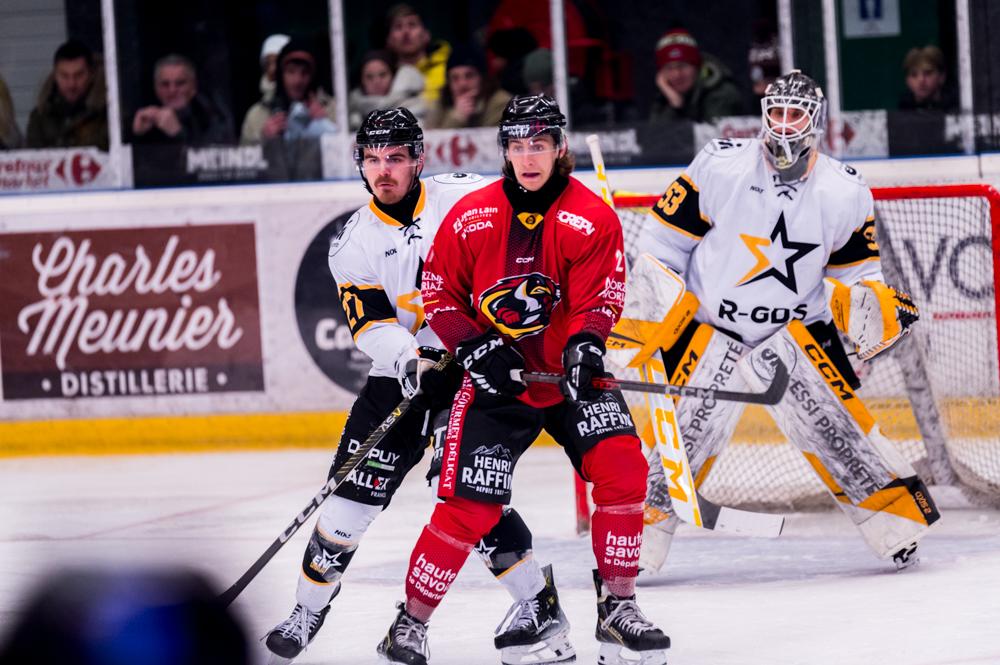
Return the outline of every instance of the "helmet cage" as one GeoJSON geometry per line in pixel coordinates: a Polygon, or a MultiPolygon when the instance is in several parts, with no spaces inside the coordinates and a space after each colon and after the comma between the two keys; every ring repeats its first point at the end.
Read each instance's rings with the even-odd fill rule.
{"type": "Polygon", "coordinates": [[[765,94],[761,101],[762,117],[762,138],[770,160],[776,168],[784,170],[791,167],[814,146],[825,130],[825,108],[826,102],[817,88],[818,96],[814,98],[791,94],[765,94]],[[801,119],[789,120],[789,112],[793,109],[801,110],[809,121],[800,125],[801,119]]]}

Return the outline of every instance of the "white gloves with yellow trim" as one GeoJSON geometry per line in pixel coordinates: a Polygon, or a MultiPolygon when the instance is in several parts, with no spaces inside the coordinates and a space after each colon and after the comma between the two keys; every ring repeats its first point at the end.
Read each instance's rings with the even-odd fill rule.
{"type": "Polygon", "coordinates": [[[919,318],[919,312],[911,297],[881,282],[864,280],[849,287],[835,279],[827,278],[827,287],[833,319],[836,327],[854,342],[859,358],[869,360],[892,346],[908,332],[910,328],[919,318]]]}

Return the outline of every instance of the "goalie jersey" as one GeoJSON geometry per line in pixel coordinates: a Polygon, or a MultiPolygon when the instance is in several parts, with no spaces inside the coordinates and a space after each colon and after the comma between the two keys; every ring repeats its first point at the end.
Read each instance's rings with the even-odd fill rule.
{"type": "Polygon", "coordinates": [[[454,204],[470,192],[483,186],[483,177],[474,174],[454,173],[438,175],[420,181],[421,192],[410,224],[403,224],[388,215],[371,201],[351,217],[340,234],[331,241],[328,261],[351,332],[358,348],[373,360],[370,376],[396,377],[395,361],[408,349],[418,346],[443,347],[437,337],[426,323],[421,296],[421,276],[424,259],[442,219],[454,204]]]}
{"type": "Polygon", "coordinates": [[[756,345],[795,318],[808,323],[832,320],[822,278],[829,276],[849,285],[864,279],[882,281],[871,191],[854,168],[819,153],[806,179],[786,184],[766,162],[760,139],[718,139],[711,141],[668,188],[646,218],[638,246],[685,276],[687,287],[701,300],[696,319],[739,337],[745,344],[756,345]]]}

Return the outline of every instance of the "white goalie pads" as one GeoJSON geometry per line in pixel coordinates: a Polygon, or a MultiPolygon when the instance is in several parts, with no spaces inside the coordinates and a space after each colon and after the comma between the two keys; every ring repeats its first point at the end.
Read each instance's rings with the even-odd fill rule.
{"type": "Polygon", "coordinates": [[[891,347],[909,332],[910,328],[919,318],[918,309],[909,295],[881,282],[865,280],[850,286],[828,277],[826,282],[831,310],[835,325],[854,342],[859,358],[868,360],[891,347]]]}
{"type": "Polygon", "coordinates": [[[819,344],[800,321],[794,321],[758,346],[740,362],[740,369],[750,386],[766,386],[773,374],[772,358],[780,358],[790,370],[788,391],[780,403],[767,408],[775,422],[792,444],[799,448],[825,487],[840,507],[858,527],[869,546],[880,558],[887,558],[900,549],[922,537],[939,516],[927,488],[907,461],[881,433],[870,414],[819,344]]]}

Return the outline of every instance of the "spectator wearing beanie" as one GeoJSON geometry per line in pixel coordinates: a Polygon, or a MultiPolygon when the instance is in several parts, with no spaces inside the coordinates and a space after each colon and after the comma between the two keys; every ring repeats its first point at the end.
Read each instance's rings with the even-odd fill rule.
{"type": "Polygon", "coordinates": [[[425,121],[426,129],[498,126],[506,103],[511,99],[511,93],[499,88],[495,80],[487,74],[485,57],[480,50],[472,46],[458,46],[452,52],[447,62],[446,75],[446,84],[437,103],[432,106],[425,121]]]}
{"type": "Polygon", "coordinates": [[[656,58],[657,70],[655,81],[660,94],[654,102],[650,120],[656,121],[684,119],[695,122],[712,122],[721,117],[741,114],[744,110],[742,95],[733,81],[727,68],[715,58],[701,52],[695,39],[686,29],[670,29],[656,43],[656,58]]]}
{"type": "Polygon", "coordinates": [[[284,34],[276,33],[267,37],[262,44],[260,55],[260,67],[262,72],[259,87],[264,103],[269,102],[273,97],[276,86],[277,68],[277,58],[282,48],[290,41],[290,37],[284,34]]]}

